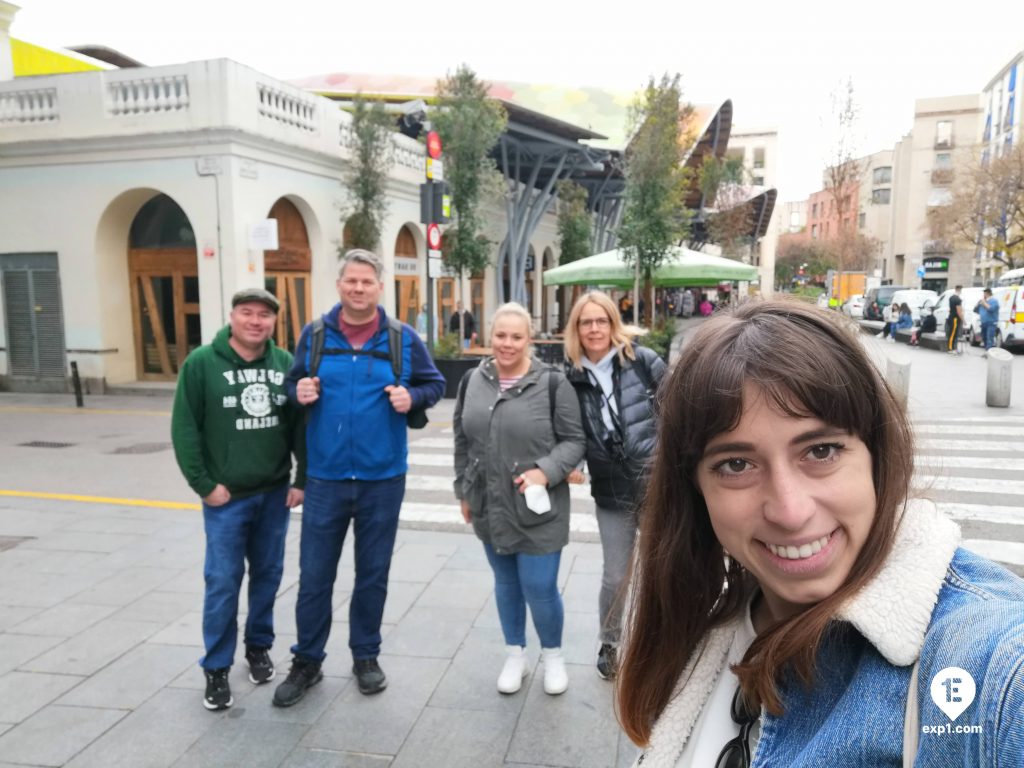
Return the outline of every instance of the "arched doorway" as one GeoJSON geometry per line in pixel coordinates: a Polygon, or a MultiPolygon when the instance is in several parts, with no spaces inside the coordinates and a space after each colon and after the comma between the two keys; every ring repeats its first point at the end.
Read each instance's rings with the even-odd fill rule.
{"type": "Polygon", "coordinates": [[[128,253],[137,376],[141,379],[156,380],[173,380],[189,352],[201,344],[198,272],[194,232],[184,211],[167,195],[159,194],[143,205],[134,218],[130,228],[128,253]]]}
{"type": "Polygon", "coordinates": [[[416,241],[413,233],[407,224],[398,231],[394,251],[395,295],[396,317],[415,328],[420,302],[420,285],[416,241]]]}
{"type": "Polygon", "coordinates": [[[265,285],[267,290],[275,294],[280,303],[275,339],[277,346],[293,351],[303,326],[310,321],[311,307],[311,252],[308,235],[303,218],[294,204],[286,198],[280,198],[271,208],[269,217],[278,221],[278,250],[264,252],[265,285]]]}

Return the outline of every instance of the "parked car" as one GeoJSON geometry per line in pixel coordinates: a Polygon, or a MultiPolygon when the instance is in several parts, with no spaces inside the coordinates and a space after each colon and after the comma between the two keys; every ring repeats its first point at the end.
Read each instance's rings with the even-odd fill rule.
{"type": "MultiPolygon", "coordinates": [[[[1024,285],[993,287],[993,297],[999,301],[999,320],[996,327],[995,338],[995,346],[1008,349],[1024,348],[1024,285]]],[[[977,346],[982,344],[980,313],[972,312],[979,301],[969,304],[965,300],[965,311],[971,312],[971,344],[977,346]]],[[[978,301],[982,297],[979,292],[978,301]]]]}
{"type": "Polygon", "coordinates": [[[913,322],[915,326],[920,324],[922,305],[927,301],[934,302],[937,298],[936,292],[928,289],[905,289],[894,292],[884,314],[887,322],[896,319],[893,315],[898,313],[898,308],[905,302],[911,310],[913,322]]]}
{"type": "MultiPolygon", "coordinates": [[[[935,316],[937,324],[937,332],[944,332],[946,319],[949,313],[949,297],[954,293],[954,289],[948,289],[939,295],[934,304],[926,303],[922,309],[930,309],[935,316]]],[[[981,298],[983,289],[979,287],[964,287],[961,292],[961,298],[963,303],[965,326],[970,327],[973,309],[981,298]]]]}
{"type": "Polygon", "coordinates": [[[864,306],[864,295],[856,294],[849,297],[845,303],[841,306],[841,311],[848,316],[855,319],[861,319],[863,316],[864,306]]]}
{"type": "Polygon", "coordinates": [[[891,302],[892,296],[896,291],[908,289],[910,286],[894,285],[885,285],[869,289],[864,298],[864,306],[863,319],[881,321],[885,319],[883,313],[886,307],[891,302]]]}

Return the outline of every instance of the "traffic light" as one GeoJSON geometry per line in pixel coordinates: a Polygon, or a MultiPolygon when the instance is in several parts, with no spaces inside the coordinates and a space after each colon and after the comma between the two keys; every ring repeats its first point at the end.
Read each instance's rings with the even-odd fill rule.
{"type": "Polygon", "coordinates": [[[450,188],[446,182],[429,181],[420,185],[420,219],[423,224],[447,224],[450,220],[450,188]]]}

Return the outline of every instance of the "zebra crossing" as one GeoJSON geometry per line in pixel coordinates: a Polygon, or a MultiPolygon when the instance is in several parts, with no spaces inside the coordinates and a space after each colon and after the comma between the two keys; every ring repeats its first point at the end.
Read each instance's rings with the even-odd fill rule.
{"type": "MultiPolygon", "coordinates": [[[[965,546],[1024,575],[1024,418],[991,417],[983,418],[922,419],[913,423],[916,437],[914,488],[916,493],[932,499],[941,511],[961,524],[965,546]]],[[[464,524],[453,490],[453,468],[454,437],[450,421],[433,421],[426,430],[410,432],[406,499],[401,512],[401,521],[411,527],[461,528],[464,524]]],[[[572,505],[570,528],[574,539],[596,541],[598,530],[589,485],[570,486],[572,505]]],[[[447,401],[436,409],[438,418],[444,419],[447,401]]]]}

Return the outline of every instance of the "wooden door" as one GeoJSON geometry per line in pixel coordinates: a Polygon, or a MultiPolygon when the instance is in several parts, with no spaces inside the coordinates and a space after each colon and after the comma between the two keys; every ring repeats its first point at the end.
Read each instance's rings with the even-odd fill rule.
{"type": "Polygon", "coordinates": [[[448,332],[450,318],[455,314],[457,298],[456,291],[456,279],[451,277],[446,277],[435,280],[436,290],[436,309],[440,332],[439,336],[448,332]]]}
{"type": "Polygon", "coordinates": [[[280,305],[275,333],[275,344],[293,352],[302,329],[311,319],[311,250],[304,221],[296,206],[285,198],[280,198],[271,208],[269,217],[278,221],[278,250],[264,251],[265,287],[278,298],[280,305]]]}
{"type": "Polygon", "coordinates": [[[265,288],[275,295],[280,303],[274,340],[279,347],[293,352],[303,327],[311,320],[311,288],[308,272],[265,272],[265,288]]]}
{"type": "Polygon", "coordinates": [[[174,380],[188,353],[201,344],[198,274],[195,250],[186,248],[129,249],[129,267],[137,376],[142,380],[174,380]]]}
{"type": "Polygon", "coordinates": [[[419,309],[419,278],[411,276],[399,276],[395,278],[397,318],[415,328],[419,309]]]}

